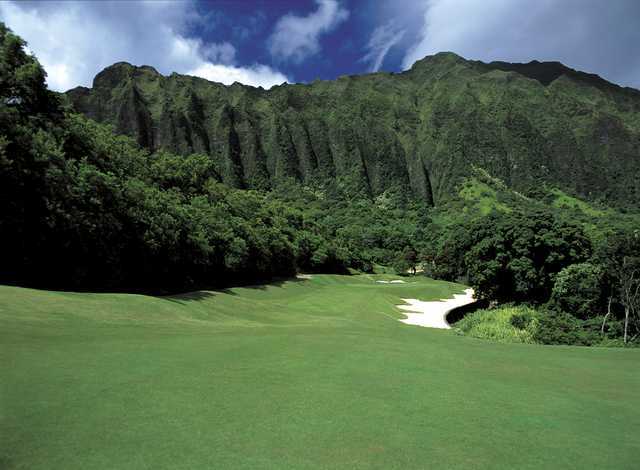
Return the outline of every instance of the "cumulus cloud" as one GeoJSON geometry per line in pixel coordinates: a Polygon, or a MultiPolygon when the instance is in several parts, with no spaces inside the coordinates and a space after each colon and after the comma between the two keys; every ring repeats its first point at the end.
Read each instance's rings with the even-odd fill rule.
{"type": "Polygon", "coordinates": [[[212,62],[217,62],[225,64],[232,64],[235,62],[236,48],[226,41],[222,43],[218,43],[208,44],[200,48],[203,55],[206,59],[212,62]]]}
{"type": "Polygon", "coordinates": [[[369,72],[377,72],[381,67],[385,57],[389,51],[394,45],[398,44],[406,33],[392,20],[383,25],[376,28],[371,36],[367,46],[367,53],[360,61],[370,64],[369,72]]]}
{"type": "Polygon", "coordinates": [[[278,60],[299,63],[308,57],[317,54],[320,50],[319,38],[322,34],[332,31],[349,17],[349,12],[345,9],[335,0],[316,0],[318,9],[306,16],[299,16],[292,14],[285,15],[275,24],[275,29],[268,41],[271,55],[278,60]]]}
{"type": "Polygon", "coordinates": [[[593,0],[424,0],[419,2],[414,2],[414,6],[423,9],[423,26],[419,40],[407,53],[403,62],[404,68],[409,68],[416,60],[440,51],[453,51],[467,58],[487,61],[498,60],[525,62],[532,60],[557,60],[577,69],[597,73],[610,80],[629,86],[640,87],[640,56],[637,51],[640,43],[640,28],[637,23],[640,16],[640,3],[636,0],[620,0],[609,2],[593,0]]]}
{"type": "Polygon", "coordinates": [[[237,80],[249,85],[268,87],[288,81],[284,75],[264,65],[241,67],[235,64],[236,49],[229,43],[203,43],[200,39],[188,37],[184,32],[189,24],[200,20],[192,1],[170,2],[157,1],[129,2],[114,1],[108,2],[0,2],[0,20],[28,42],[29,48],[40,60],[48,74],[48,84],[53,90],[63,91],[78,85],[90,86],[96,73],[115,62],[125,61],[138,65],[151,65],[164,74],[175,72],[197,75],[227,84],[237,80]]]}
{"type": "Polygon", "coordinates": [[[208,63],[204,63],[196,68],[185,73],[187,74],[200,77],[208,80],[222,83],[228,85],[236,82],[269,88],[277,84],[281,84],[287,82],[287,78],[282,74],[265,65],[257,65],[249,67],[238,67],[208,63]]]}

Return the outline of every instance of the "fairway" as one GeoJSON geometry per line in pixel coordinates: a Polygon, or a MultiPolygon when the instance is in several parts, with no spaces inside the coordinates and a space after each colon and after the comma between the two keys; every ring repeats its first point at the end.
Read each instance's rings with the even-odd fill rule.
{"type": "Polygon", "coordinates": [[[315,275],[310,279],[298,279],[270,285],[161,297],[121,294],[64,293],[0,286],[0,469],[253,469],[562,468],[636,469],[640,452],[640,350],[500,344],[459,336],[453,332],[401,324],[400,298],[432,300],[463,292],[465,286],[416,277],[403,284],[375,282],[394,278],[382,275],[315,275]]]}

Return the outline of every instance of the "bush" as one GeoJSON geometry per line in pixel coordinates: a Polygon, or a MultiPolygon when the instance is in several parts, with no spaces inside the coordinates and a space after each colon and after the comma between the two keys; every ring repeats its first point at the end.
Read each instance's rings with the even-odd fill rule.
{"type": "Polygon", "coordinates": [[[601,332],[603,316],[593,317],[587,320],[581,320],[568,313],[549,306],[541,309],[534,309],[525,305],[508,305],[495,308],[478,310],[469,314],[461,320],[453,325],[457,332],[472,337],[506,343],[535,343],[557,345],[608,346],[606,347],[621,346],[620,339],[624,322],[615,318],[609,320],[603,336],[601,332]]]}
{"type": "Polygon", "coordinates": [[[511,325],[518,329],[523,330],[528,328],[535,317],[532,310],[527,309],[523,309],[512,316],[510,320],[511,325]]]}
{"type": "MultiPolygon", "coordinates": [[[[535,343],[535,331],[537,327],[537,316],[535,311],[527,306],[514,306],[510,305],[491,309],[486,309],[478,310],[469,314],[454,325],[455,329],[460,333],[477,338],[507,343],[535,343]],[[513,317],[526,318],[526,325],[522,328],[514,326],[513,321],[513,317]]],[[[516,323],[520,322],[522,320],[517,320],[516,323]]]]}
{"type": "Polygon", "coordinates": [[[538,342],[545,344],[560,345],[581,345],[588,346],[598,344],[602,339],[598,331],[585,328],[584,322],[565,312],[552,309],[548,309],[540,314],[538,326],[534,334],[534,339],[538,342]]]}

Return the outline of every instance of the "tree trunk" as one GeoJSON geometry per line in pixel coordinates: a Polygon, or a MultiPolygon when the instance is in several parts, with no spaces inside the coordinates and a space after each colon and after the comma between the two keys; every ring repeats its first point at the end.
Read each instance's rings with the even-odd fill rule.
{"type": "Polygon", "coordinates": [[[610,296],[608,302],[607,312],[603,320],[602,326],[601,329],[601,334],[604,335],[604,331],[606,323],[607,320],[611,313],[611,310],[612,296],[610,296]]]}
{"type": "Polygon", "coordinates": [[[628,306],[625,306],[625,314],[624,333],[624,341],[625,345],[627,343],[628,335],[628,323],[630,314],[630,310],[628,306]]]}

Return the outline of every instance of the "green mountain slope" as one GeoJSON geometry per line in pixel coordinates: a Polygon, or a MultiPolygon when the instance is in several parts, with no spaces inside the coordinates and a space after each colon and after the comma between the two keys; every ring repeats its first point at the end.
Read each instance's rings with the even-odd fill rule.
{"type": "Polygon", "coordinates": [[[74,108],[91,118],[114,125],[118,132],[134,136],[142,145],[153,150],[163,148],[180,154],[203,153],[213,158],[219,179],[238,188],[269,189],[290,178],[311,185],[335,179],[373,196],[389,191],[410,191],[421,199],[436,205],[452,196],[462,178],[470,174],[472,164],[482,168],[517,191],[526,191],[544,181],[571,194],[616,205],[634,206],[640,199],[640,92],[611,84],[596,76],[574,71],[556,62],[520,64],[470,62],[452,53],[440,53],[417,62],[411,70],[398,74],[378,73],[303,84],[277,86],[268,91],[238,84],[226,86],[198,78],[175,74],[165,77],[149,66],[136,67],[126,63],[116,63],[98,74],[91,89],[79,87],[66,92],[74,108]]]}

